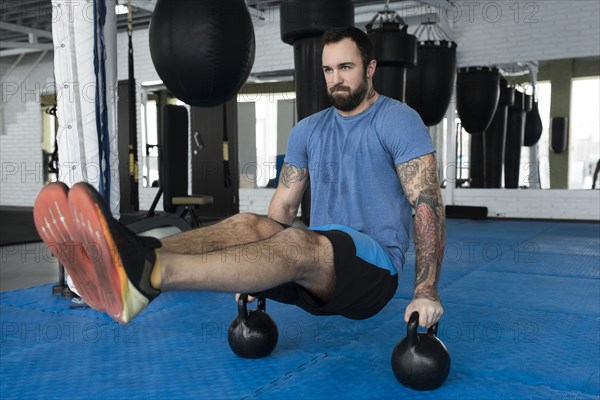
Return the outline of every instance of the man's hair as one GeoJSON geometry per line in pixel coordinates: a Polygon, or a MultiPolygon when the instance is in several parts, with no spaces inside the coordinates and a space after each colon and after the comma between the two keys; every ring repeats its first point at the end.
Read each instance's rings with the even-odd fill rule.
{"type": "Polygon", "coordinates": [[[361,30],[355,27],[337,27],[328,29],[322,36],[322,41],[323,45],[334,43],[337,43],[347,38],[351,39],[356,45],[360,53],[365,73],[369,63],[373,58],[373,46],[367,34],[361,30]]]}

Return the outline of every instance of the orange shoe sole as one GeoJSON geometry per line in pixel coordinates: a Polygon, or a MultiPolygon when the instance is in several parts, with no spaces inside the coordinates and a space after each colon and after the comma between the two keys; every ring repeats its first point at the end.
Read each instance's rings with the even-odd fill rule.
{"type": "Polygon", "coordinates": [[[96,274],[89,255],[76,232],[78,229],[71,216],[68,204],[68,187],[59,181],[47,185],[41,190],[35,202],[33,211],[35,225],[38,233],[50,251],[60,262],[70,275],[79,293],[88,304],[93,308],[100,311],[104,311],[98,290],[96,274]]]}
{"type": "MultiPolygon", "coordinates": [[[[84,183],[78,183],[69,191],[68,203],[71,214],[77,227],[76,232],[77,237],[84,245],[95,249],[96,255],[91,259],[97,278],[97,285],[100,294],[102,307],[117,322],[126,323],[148,304],[148,300],[142,297],[129,281],[120,254],[109,227],[108,220],[112,215],[103,201],[99,199],[99,195],[95,193],[94,188],[84,183]]],[[[128,249],[121,249],[122,252],[128,249]]]]}

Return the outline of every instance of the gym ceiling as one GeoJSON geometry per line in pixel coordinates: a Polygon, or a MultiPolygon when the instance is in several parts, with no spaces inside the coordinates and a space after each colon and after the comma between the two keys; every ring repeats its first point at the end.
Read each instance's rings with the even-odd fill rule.
{"type": "MultiPolygon", "coordinates": [[[[54,10],[51,0],[0,0],[0,57],[6,57],[48,50],[53,50],[52,37],[52,20],[57,17],[58,11],[54,10]]],[[[132,24],[134,29],[144,28],[148,26],[157,0],[132,0],[132,24]]],[[[281,2],[280,0],[247,0],[247,4],[251,8],[251,12],[259,12],[265,9],[278,6],[281,2]]],[[[390,6],[401,4],[405,7],[417,6],[421,4],[439,4],[443,1],[432,1],[418,0],[416,1],[391,1],[390,6]]],[[[380,4],[383,8],[385,0],[353,0],[355,6],[375,5],[380,4]]],[[[126,30],[128,14],[117,15],[117,27],[119,31],[126,30]]],[[[118,4],[127,4],[129,0],[118,0],[118,4]]]]}

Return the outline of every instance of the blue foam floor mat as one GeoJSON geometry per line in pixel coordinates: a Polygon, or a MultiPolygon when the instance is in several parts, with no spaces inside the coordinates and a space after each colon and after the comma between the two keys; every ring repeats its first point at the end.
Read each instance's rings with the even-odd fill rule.
{"type": "Polygon", "coordinates": [[[390,364],[391,350],[406,333],[403,312],[410,298],[414,276],[414,254],[409,253],[398,291],[392,301],[376,316],[362,322],[338,317],[314,317],[292,306],[269,302],[266,309],[279,326],[279,343],[271,356],[257,361],[237,358],[227,346],[227,329],[237,309],[231,294],[188,292],[164,293],[128,325],[118,325],[106,316],[89,309],[72,308],[69,300],[51,295],[51,285],[6,292],[0,295],[0,398],[147,399],[163,398],[252,399],[361,399],[415,398],[425,399],[600,399],[600,224],[540,221],[468,220],[449,220],[446,256],[439,289],[446,310],[437,332],[452,356],[452,371],[442,388],[431,392],[418,392],[402,387],[394,378],[390,364]]]}

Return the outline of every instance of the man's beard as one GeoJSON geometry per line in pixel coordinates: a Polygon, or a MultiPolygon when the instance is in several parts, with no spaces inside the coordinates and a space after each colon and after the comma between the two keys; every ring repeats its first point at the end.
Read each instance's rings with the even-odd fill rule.
{"type": "Polygon", "coordinates": [[[366,96],[368,88],[368,81],[367,83],[366,75],[359,86],[352,92],[349,87],[345,86],[337,85],[330,88],[327,93],[331,102],[335,108],[341,111],[348,112],[353,110],[360,105],[366,96]],[[344,91],[345,93],[335,92],[337,91],[344,91]]]}

